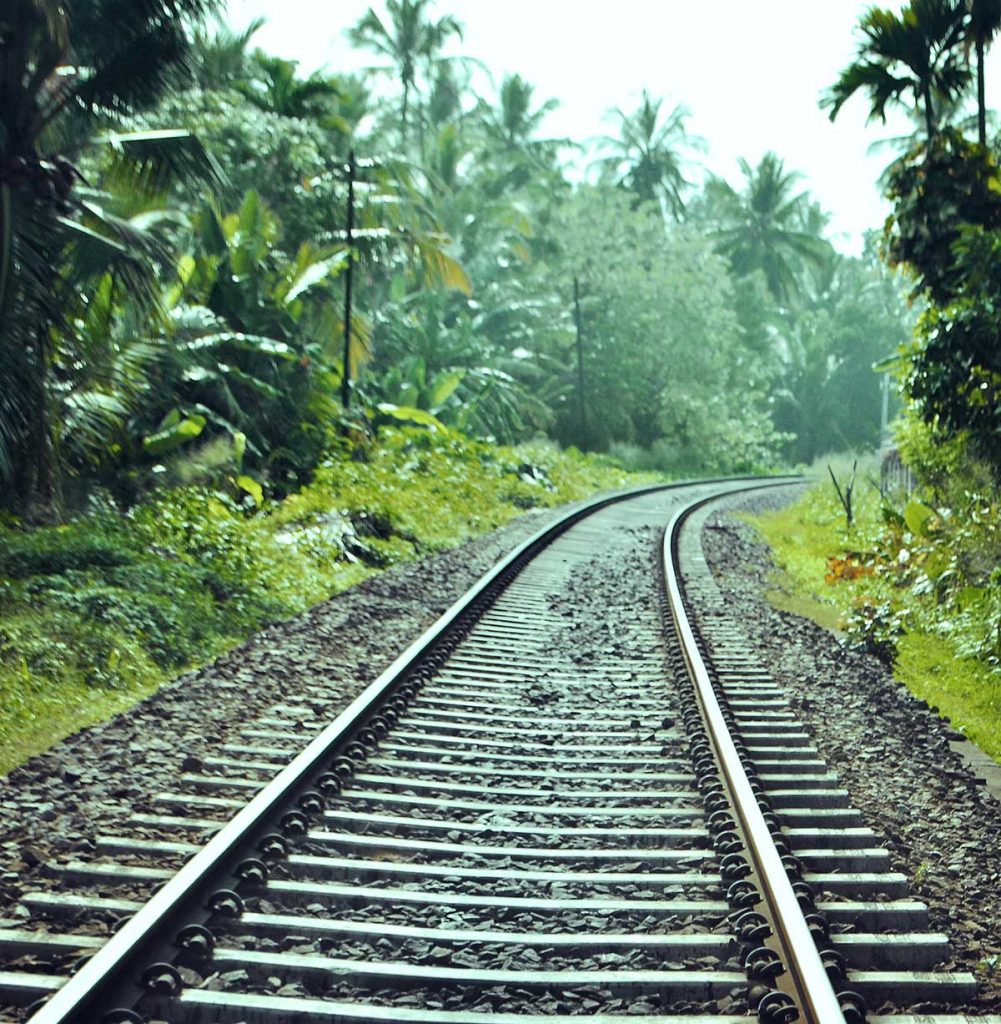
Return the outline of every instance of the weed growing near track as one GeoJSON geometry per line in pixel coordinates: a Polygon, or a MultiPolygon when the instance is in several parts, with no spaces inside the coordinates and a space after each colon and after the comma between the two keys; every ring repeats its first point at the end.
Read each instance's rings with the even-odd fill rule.
{"type": "Polygon", "coordinates": [[[182,670],[217,656],[267,623],[290,616],[387,567],[453,547],[532,508],[554,506],[601,491],[636,485],[659,478],[624,472],[611,460],[542,444],[508,448],[407,427],[381,431],[377,442],[347,443],[319,467],[311,484],[281,502],[259,511],[225,493],[197,486],[163,491],[123,515],[109,506],[60,527],[25,530],[14,522],[0,523],[0,769],[6,770],[65,735],[120,712],[182,670]]]}
{"type": "Polygon", "coordinates": [[[1001,501],[997,494],[968,488],[957,477],[946,490],[927,488],[909,499],[885,500],[871,483],[859,486],[854,528],[849,529],[831,482],[815,484],[796,503],[774,512],[748,518],[771,546],[778,570],[770,596],[775,607],[811,618],[824,626],[844,630],[847,642],[859,645],[893,665],[895,676],[995,758],[1001,761],[1001,501]]]}

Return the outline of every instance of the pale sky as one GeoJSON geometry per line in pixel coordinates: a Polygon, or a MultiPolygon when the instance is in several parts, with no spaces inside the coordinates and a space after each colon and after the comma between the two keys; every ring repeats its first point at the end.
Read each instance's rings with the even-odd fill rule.
{"type": "MultiPolygon", "coordinates": [[[[438,0],[434,15],[453,14],[465,25],[464,39],[456,51],[483,61],[498,84],[506,73],[518,73],[534,86],[538,103],[554,96],[561,104],[544,123],[544,134],[582,141],[615,131],[606,114],[610,107],[636,108],[642,88],[665,98],[665,114],[679,101],[692,111],[687,129],[709,143],[704,165],[739,186],[738,157],[755,163],[770,149],[804,176],[802,183],[832,216],[831,229],[839,249],[857,253],[864,230],[880,226],[888,210],[874,182],[890,157],[888,153],[866,154],[872,141],[910,131],[905,119],[865,126],[867,105],[860,96],[847,104],[833,125],[818,107],[818,98],[856,53],[855,24],[870,4],[854,0],[623,0],[604,4],[585,0],[438,0]]],[[[372,6],[383,16],[382,0],[229,0],[229,21],[240,29],[258,15],[268,20],[254,41],[267,51],[299,61],[304,73],[322,66],[334,74],[376,64],[374,55],[352,51],[343,34],[372,6]]],[[[996,107],[994,83],[1001,92],[1001,43],[988,66],[988,104],[996,107]]]]}

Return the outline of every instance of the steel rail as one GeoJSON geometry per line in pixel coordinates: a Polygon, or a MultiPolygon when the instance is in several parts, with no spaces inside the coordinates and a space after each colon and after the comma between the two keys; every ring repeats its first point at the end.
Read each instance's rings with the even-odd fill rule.
{"type": "Polygon", "coordinates": [[[709,497],[676,512],[665,530],[663,546],[663,569],[670,610],[709,736],[736,815],[743,832],[754,869],[761,884],[761,893],[780,947],[778,951],[787,970],[788,994],[796,1001],[803,1024],[846,1024],[845,1016],[816,946],[732,739],[686,611],[680,582],[677,552],[681,528],[690,514],[714,499],[709,497]]]}
{"type": "MultiPolygon", "coordinates": [[[[144,958],[148,965],[153,951],[169,945],[167,937],[189,922],[193,897],[204,899],[227,877],[226,864],[254,854],[254,843],[264,835],[278,813],[296,808],[295,800],[327,762],[348,744],[369,713],[461,623],[475,605],[503,584],[505,576],[515,571],[579,521],[610,505],[656,492],[708,484],[734,485],[762,478],[739,477],[722,480],[685,481],[634,488],[581,503],[550,526],[542,528],[506,556],[464,594],[357,697],[227,823],[147,903],[30,1018],[30,1024],[94,1024],[100,1012],[114,1009],[111,996],[127,977],[138,984],[137,972],[144,958]]],[[[772,478],[775,484],[793,482],[796,477],[772,478]]],[[[128,1006],[138,1001],[141,991],[138,987],[128,1006]]]]}

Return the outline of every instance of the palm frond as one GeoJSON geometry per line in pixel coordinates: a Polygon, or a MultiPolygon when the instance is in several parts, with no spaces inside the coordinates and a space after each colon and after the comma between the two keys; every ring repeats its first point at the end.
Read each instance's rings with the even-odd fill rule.
{"type": "MultiPolygon", "coordinates": [[[[66,262],[65,284],[79,290],[87,281],[109,273],[119,279],[133,298],[150,308],[156,308],[158,301],[155,273],[147,260],[137,253],[135,248],[114,237],[99,232],[77,221],[59,216],[58,221],[65,232],[66,242],[65,254],[66,262]]],[[[111,226],[108,220],[104,220],[105,226],[111,226]]]]}
{"type": "Polygon", "coordinates": [[[113,181],[121,182],[126,190],[143,194],[159,194],[176,182],[196,182],[216,191],[222,191],[227,185],[225,172],[195,134],[182,129],[107,134],[95,139],[94,144],[108,146],[112,154],[112,162],[108,172],[113,181]]]}
{"type": "Polygon", "coordinates": [[[163,92],[172,87],[180,87],[191,74],[190,44],[179,22],[152,22],[132,36],[104,29],[105,45],[103,49],[97,48],[82,61],[81,69],[69,94],[60,105],[47,112],[47,120],[51,119],[69,103],[74,102],[87,111],[109,111],[124,113],[151,105],[163,92]]]}

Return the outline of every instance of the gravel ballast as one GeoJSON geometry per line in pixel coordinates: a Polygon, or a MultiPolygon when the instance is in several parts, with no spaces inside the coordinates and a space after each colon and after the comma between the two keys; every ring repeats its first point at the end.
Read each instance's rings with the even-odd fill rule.
{"type": "MultiPolygon", "coordinates": [[[[59,887],[52,865],[93,857],[96,837],[107,833],[136,834],[131,812],[157,812],[152,793],[175,789],[180,772],[201,773],[203,762],[250,724],[275,718],[275,704],[309,704],[312,712],[301,717],[302,745],[317,721],[331,718],[498,558],[558,512],[528,516],[487,537],[417,565],[397,568],[260,634],[211,665],[179,679],[126,714],[62,742],[0,782],[0,914],[17,923],[25,916],[18,897],[25,891],[59,887]]],[[[995,896],[1001,876],[996,850],[1001,810],[949,747],[955,731],[907,693],[875,658],[845,650],[837,637],[802,619],[774,611],[764,599],[768,569],[767,551],[748,528],[723,511],[711,517],[703,536],[706,555],[731,611],[815,738],[817,746],[891,853],[894,868],[915,879],[914,894],[931,905],[934,926],[953,935],[955,957],[946,967],[971,971],[983,979],[978,1012],[1001,1010],[1001,986],[990,976],[991,957],[1001,958],[995,896]]],[[[654,529],[635,527],[569,579],[576,601],[552,609],[566,616],[562,629],[575,646],[575,672],[596,676],[590,691],[600,717],[602,666],[626,668],[645,689],[643,621],[653,609],[654,529]]],[[[458,982],[440,994],[447,1008],[552,1013],[706,1011],[741,1009],[738,989],[716,1002],[664,996],[646,1005],[613,991],[524,992],[466,987],[458,982]]],[[[325,999],[364,997],[396,1006],[422,995],[332,979],[303,991],[325,999]]],[[[615,925],[656,933],[666,927],[699,934],[719,928],[719,918],[641,918],[638,907],[615,925]]],[[[449,909],[371,904],[354,913],[415,926],[434,926],[449,909]]],[[[583,913],[572,916],[516,912],[500,930],[596,927],[583,913]]],[[[667,801],[656,819],[628,811],[600,824],[686,827],[667,801]]],[[[537,812],[534,805],[504,818],[542,828],[586,823],[537,812]]],[[[678,711],[669,698],[658,741],[664,754],[677,755],[680,739],[671,728],[678,711]]],[[[643,893],[651,898],[710,897],[714,885],[691,891],[673,885],[643,893]]],[[[473,944],[462,952],[473,961],[506,959],[511,953],[473,944]]],[[[491,915],[462,912],[454,924],[477,929],[491,926],[491,915]]],[[[458,832],[437,836],[431,830],[426,838],[489,844],[490,836],[458,832]]],[[[491,889],[506,896],[532,895],[521,883],[509,882],[491,889]]],[[[222,976],[207,985],[241,989],[248,979],[222,976]]],[[[473,809],[455,808],[450,821],[479,820],[473,809]]],[[[569,835],[565,847],[585,849],[594,842],[569,835]]],[[[287,986],[267,977],[259,991],[280,991],[287,986]]],[[[262,900],[264,912],[295,908],[262,900]]],[[[476,881],[462,883],[463,891],[489,891],[476,881]]],[[[421,887],[447,892],[451,884],[434,882],[421,887]]],[[[514,845],[538,846],[529,832],[514,845]]],[[[789,490],[755,502],[789,499],[789,490]]],[[[363,811],[368,805],[355,797],[349,805],[363,811]]],[[[553,672],[553,697],[562,688],[553,672]]],[[[577,726],[558,739],[565,744],[577,726]]]]}
{"type": "Polygon", "coordinates": [[[126,829],[135,834],[128,817],[134,809],[155,810],[148,802],[154,792],[172,789],[181,770],[198,769],[202,756],[212,753],[279,701],[311,699],[329,720],[335,715],[504,554],[560,515],[561,509],[529,513],[493,533],[417,563],[398,566],[320,604],[298,617],[270,626],[210,664],[174,679],[157,693],[109,721],[73,735],[0,778],[0,918],[18,918],[21,892],[51,886],[48,865],[92,852],[97,835],[126,829]]]}
{"type": "Polygon", "coordinates": [[[740,510],[759,512],[796,497],[794,488],[761,497],[727,500],[726,511],[709,518],[703,534],[703,549],[728,608],[776,679],[788,692],[794,709],[813,735],[820,753],[851,794],[851,801],[890,852],[891,866],[911,878],[913,894],[930,906],[932,927],[950,935],[954,957],[949,967],[974,973],[980,985],[978,1013],[1001,1010],[1001,846],[1001,806],[953,748],[958,732],[895,679],[889,669],[874,656],[849,648],[840,637],[808,620],[774,609],[764,597],[774,570],[769,551],[752,528],[731,513],[740,510]]]}

